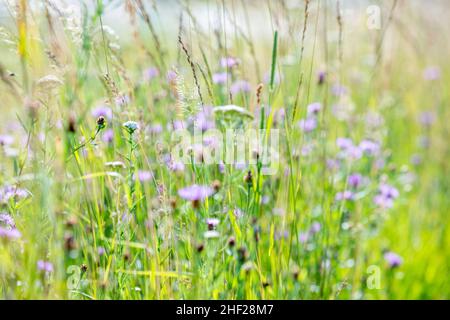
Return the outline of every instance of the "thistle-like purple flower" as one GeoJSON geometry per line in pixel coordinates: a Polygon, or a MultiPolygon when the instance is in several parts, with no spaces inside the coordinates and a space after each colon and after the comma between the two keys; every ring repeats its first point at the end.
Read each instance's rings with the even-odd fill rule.
{"type": "Polygon", "coordinates": [[[37,267],[39,271],[47,272],[49,273],[53,271],[53,264],[50,262],[42,260],[39,260],[37,263],[37,267]]]}
{"type": "Polygon", "coordinates": [[[149,126],[148,126],[147,130],[152,134],[158,135],[158,134],[162,133],[163,129],[162,125],[160,123],[156,123],[149,126]]]}
{"type": "Polygon", "coordinates": [[[306,118],[308,119],[303,119],[298,122],[298,124],[301,130],[306,133],[313,131],[317,126],[317,120],[314,118],[306,118]]]}
{"type": "Polygon", "coordinates": [[[349,138],[344,138],[340,137],[342,138],[337,138],[336,143],[337,147],[342,150],[346,150],[353,146],[353,141],[349,138]]]}
{"type": "Polygon", "coordinates": [[[8,135],[0,135],[0,146],[6,146],[12,144],[14,140],[12,136],[8,135]]]}
{"type": "Polygon", "coordinates": [[[0,226],[0,238],[5,238],[8,240],[15,240],[21,237],[21,233],[15,228],[3,227],[0,226]]]}
{"type": "Polygon", "coordinates": [[[313,222],[309,230],[309,234],[314,234],[318,233],[321,229],[321,225],[320,223],[316,221],[317,222],[313,222]]]}
{"type": "Polygon", "coordinates": [[[113,116],[113,114],[112,110],[109,106],[105,105],[100,105],[93,109],[91,113],[94,118],[97,119],[100,117],[103,117],[109,120],[111,120],[113,116]]]}
{"type": "Polygon", "coordinates": [[[219,224],[220,220],[216,218],[208,218],[207,220],[206,218],[207,227],[208,225],[208,230],[214,230],[217,226],[219,224]]]}
{"type": "Polygon", "coordinates": [[[363,179],[362,175],[358,173],[353,173],[355,174],[352,174],[348,177],[347,182],[350,187],[354,189],[357,189],[361,184],[363,180],[363,179]]]}
{"type": "Polygon", "coordinates": [[[159,76],[159,70],[155,67],[149,67],[143,71],[143,80],[148,82],[159,76]]]}
{"type": "Polygon", "coordinates": [[[9,214],[5,213],[0,213],[0,223],[5,224],[3,225],[9,226],[14,228],[15,227],[15,223],[14,220],[9,214]]]}
{"type": "MultiPolygon", "coordinates": [[[[140,170],[137,173],[137,179],[141,182],[145,182],[149,181],[153,179],[153,172],[150,171],[140,170]]],[[[136,177],[135,178],[136,180],[136,177]]]]}
{"type": "Polygon", "coordinates": [[[240,93],[247,93],[251,91],[251,87],[249,82],[244,80],[238,80],[231,85],[230,90],[230,91],[232,95],[236,95],[240,93]]]}
{"type": "Polygon", "coordinates": [[[227,83],[228,75],[228,73],[226,72],[220,72],[212,75],[212,80],[214,84],[216,84],[223,85],[227,83]]]}
{"type": "Polygon", "coordinates": [[[325,82],[326,78],[326,72],[323,70],[322,70],[317,73],[318,85],[322,85],[325,82]]]}
{"type": "Polygon", "coordinates": [[[441,72],[439,67],[435,66],[429,66],[424,70],[423,75],[424,79],[428,81],[432,81],[437,80],[441,77],[441,72]]]}
{"type": "Polygon", "coordinates": [[[359,147],[364,154],[371,156],[377,155],[378,154],[380,150],[380,146],[378,143],[371,140],[369,140],[365,139],[367,140],[362,140],[359,145],[359,147]]]}
{"type": "Polygon", "coordinates": [[[106,143],[112,143],[112,142],[114,139],[114,133],[113,129],[108,129],[103,132],[102,140],[106,143]]]}
{"type": "Polygon", "coordinates": [[[166,78],[169,84],[174,84],[176,81],[177,77],[177,73],[173,70],[169,70],[166,75],[166,78]]]}
{"type": "Polygon", "coordinates": [[[194,185],[180,189],[178,192],[179,196],[182,198],[193,202],[194,207],[198,207],[199,203],[214,193],[214,191],[211,187],[207,186],[194,184],[194,185]]]}
{"type": "Polygon", "coordinates": [[[6,186],[2,189],[0,189],[0,203],[7,203],[10,199],[19,200],[23,199],[29,196],[29,192],[27,190],[15,187],[16,186],[6,186]]]}
{"type": "Polygon", "coordinates": [[[307,108],[307,114],[311,116],[313,115],[317,115],[320,111],[322,108],[322,104],[318,102],[314,102],[314,103],[308,105],[307,108]]]}
{"type": "Polygon", "coordinates": [[[338,192],[335,197],[336,201],[345,201],[343,200],[349,201],[353,200],[354,195],[353,192],[349,191],[350,190],[346,190],[342,192],[338,192]]]}
{"type": "Polygon", "coordinates": [[[128,95],[124,94],[122,95],[120,95],[115,98],[115,102],[117,106],[122,107],[130,103],[130,97],[128,95]]]}
{"type": "Polygon", "coordinates": [[[429,127],[434,123],[435,119],[435,114],[431,111],[424,111],[420,114],[419,118],[419,122],[420,122],[422,126],[429,127]]]}
{"type": "Polygon", "coordinates": [[[389,251],[384,254],[384,258],[385,260],[391,268],[394,268],[400,266],[403,262],[403,261],[402,257],[395,253],[391,251],[389,251]]]}
{"type": "Polygon", "coordinates": [[[225,57],[221,59],[220,63],[223,69],[224,68],[231,68],[237,66],[239,64],[239,60],[237,58],[231,57],[225,57]]]}
{"type": "Polygon", "coordinates": [[[399,192],[398,191],[395,187],[382,183],[379,188],[379,192],[374,198],[374,203],[378,206],[382,208],[391,208],[393,205],[395,199],[399,196],[399,192]]]}
{"type": "Polygon", "coordinates": [[[203,110],[197,113],[194,118],[194,126],[197,128],[201,129],[202,131],[206,131],[215,127],[215,123],[213,117],[213,112],[211,107],[204,107],[203,110]]]}
{"type": "Polygon", "coordinates": [[[331,90],[333,95],[338,96],[344,95],[348,93],[348,89],[346,87],[339,84],[336,84],[332,86],[331,90]]]}

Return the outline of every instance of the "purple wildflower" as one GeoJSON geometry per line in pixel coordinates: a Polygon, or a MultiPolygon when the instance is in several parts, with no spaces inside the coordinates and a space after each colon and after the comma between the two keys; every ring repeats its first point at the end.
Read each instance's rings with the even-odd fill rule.
{"type": "Polygon", "coordinates": [[[6,146],[12,144],[14,140],[12,136],[8,135],[0,135],[0,146],[6,146]]]}
{"type": "Polygon", "coordinates": [[[312,153],[314,149],[314,145],[310,143],[308,144],[306,144],[302,146],[301,150],[301,154],[302,156],[306,156],[312,153]]]}
{"type": "Polygon", "coordinates": [[[195,115],[194,119],[194,123],[195,127],[201,129],[202,131],[206,131],[215,127],[215,121],[214,123],[212,108],[208,107],[204,107],[204,109],[195,115]]]}
{"type": "Polygon", "coordinates": [[[247,93],[251,91],[251,87],[249,82],[244,80],[238,80],[233,83],[230,88],[230,91],[232,95],[236,95],[240,93],[247,93]]]}
{"type": "Polygon", "coordinates": [[[123,95],[119,95],[115,98],[115,102],[117,106],[122,107],[130,103],[130,97],[128,95],[124,94],[123,95]]]}
{"type": "Polygon", "coordinates": [[[346,190],[342,192],[338,192],[335,197],[336,201],[349,201],[353,200],[354,195],[353,192],[346,190]]]}
{"type": "Polygon", "coordinates": [[[419,121],[421,124],[422,125],[426,127],[429,127],[434,123],[435,119],[435,114],[431,111],[425,111],[421,113],[419,117],[419,121]]]}
{"type": "Polygon", "coordinates": [[[145,69],[143,73],[143,80],[148,82],[159,76],[159,70],[155,67],[150,67],[146,69],[145,69]]]}
{"type": "Polygon", "coordinates": [[[384,258],[391,268],[394,268],[400,266],[403,262],[403,261],[402,257],[395,253],[391,251],[389,251],[384,254],[384,258]]]}
{"type": "Polygon", "coordinates": [[[399,195],[399,194],[398,190],[394,187],[387,184],[381,184],[379,190],[380,194],[388,198],[394,199],[398,197],[399,195]]]}
{"type": "Polygon", "coordinates": [[[344,150],[346,150],[352,147],[353,147],[353,143],[351,139],[349,138],[337,138],[336,143],[339,149],[344,150]]]}
{"type": "Polygon", "coordinates": [[[39,260],[37,263],[37,267],[39,271],[48,272],[50,272],[49,273],[53,271],[53,265],[52,263],[47,261],[39,260]]]}
{"type": "Polygon", "coordinates": [[[373,156],[378,154],[380,150],[380,148],[379,144],[373,141],[369,140],[362,140],[359,145],[359,147],[361,150],[361,151],[370,156],[373,156]]]}
{"type": "Polygon", "coordinates": [[[318,222],[313,222],[309,230],[310,235],[311,234],[315,234],[318,233],[321,229],[321,224],[318,222]]]}
{"type": "Polygon", "coordinates": [[[105,248],[101,246],[99,247],[98,247],[97,251],[99,256],[103,256],[106,252],[105,248]]]}
{"type": "Polygon", "coordinates": [[[185,168],[185,165],[182,163],[184,162],[176,161],[171,160],[168,164],[168,169],[174,172],[183,172],[185,168]]]}
{"type": "Polygon", "coordinates": [[[353,174],[352,174],[348,177],[347,182],[350,187],[356,189],[360,186],[363,180],[363,178],[361,174],[357,173],[353,174]]]}
{"type": "Polygon", "coordinates": [[[208,225],[208,230],[214,230],[217,226],[219,224],[220,220],[216,218],[207,218],[206,221],[207,227],[208,225]]]}
{"type": "MultiPolygon", "coordinates": [[[[137,179],[141,182],[145,182],[149,181],[153,179],[153,172],[149,171],[139,170],[137,173],[137,179]]],[[[136,177],[135,178],[136,180],[136,177]]]]}
{"type": "Polygon", "coordinates": [[[5,228],[0,226],[0,238],[5,238],[10,240],[14,240],[19,238],[21,237],[21,233],[15,228],[5,228]]]}
{"type": "Polygon", "coordinates": [[[113,129],[108,129],[103,133],[102,140],[106,143],[112,143],[112,142],[114,139],[114,133],[113,129]]]}
{"type": "Polygon", "coordinates": [[[152,134],[156,134],[154,135],[160,134],[163,130],[163,128],[161,124],[157,123],[155,124],[153,124],[148,127],[148,131],[152,134]]]}
{"type": "Polygon", "coordinates": [[[276,111],[276,113],[275,118],[278,123],[282,123],[284,120],[286,116],[286,112],[284,108],[280,108],[280,109],[276,111]]]}
{"type": "Polygon", "coordinates": [[[232,68],[238,65],[239,64],[239,60],[237,58],[231,57],[225,57],[221,59],[220,63],[223,69],[224,68],[232,68]]]}
{"type": "Polygon", "coordinates": [[[301,232],[299,235],[299,241],[302,243],[306,243],[308,241],[309,237],[308,233],[304,232],[301,232]]]}
{"type": "Polygon", "coordinates": [[[336,84],[332,86],[331,90],[333,95],[338,96],[344,95],[348,93],[348,89],[346,87],[339,84],[336,84]]]}
{"type": "Polygon", "coordinates": [[[169,84],[174,84],[177,78],[177,73],[173,70],[169,70],[166,75],[166,78],[169,84]]]}
{"type": "Polygon", "coordinates": [[[186,123],[182,120],[175,120],[168,124],[167,127],[170,130],[182,130],[187,128],[187,127],[186,123]]]}
{"type": "Polygon", "coordinates": [[[105,105],[100,105],[93,109],[91,113],[94,118],[97,119],[100,117],[103,117],[109,120],[111,120],[113,116],[113,114],[112,110],[109,106],[105,105]]]}
{"type": "Polygon", "coordinates": [[[311,116],[311,115],[315,115],[319,113],[322,108],[322,104],[318,102],[314,102],[314,103],[308,105],[307,108],[307,114],[311,116]]]}
{"type": "Polygon", "coordinates": [[[3,190],[0,189],[0,202],[7,203],[10,199],[19,200],[23,199],[29,196],[29,192],[27,190],[15,187],[16,186],[7,186],[3,188],[3,190]]]}
{"type": "Polygon", "coordinates": [[[326,78],[326,72],[322,70],[318,72],[317,76],[318,80],[318,84],[321,85],[325,82],[326,78]]]}
{"type": "MultiPolygon", "coordinates": [[[[283,77],[282,76],[279,72],[275,72],[274,77],[274,82],[275,84],[279,84],[281,81],[283,77]]],[[[264,83],[269,84],[271,80],[271,72],[267,72],[264,76],[263,79],[264,83]]]]}
{"type": "Polygon", "coordinates": [[[220,72],[212,75],[212,80],[214,84],[217,84],[222,85],[227,83],[228,75],[228,73],[226,72],[220,72]]]}
{"type": "Polygon", "coordinates": [[[303,119],[298,122],[299,127],[306,133],[313,131],[317,126],[317,122],[316,119],[312,118],[306,118],[308,119],[303,119]]]}
{"type": "Polygon", "coordinates": [[[338,159],[336,159],[330,158],[326,160],[327,166],[327,168],[334,171],[339,169],[340,163],[338,159]]]}
{"type": "Polygon", "coordinates": [[[399,193],[397,189],[387,184],[381,184],[379,188],[379,192],[374,198],[374,203],[378,206],[382,208],[391,208],[393,205],[394,201],[399,195],[399,193]]]}
{"type": "Polygon", "coordinates": [[[199,202],[210,196],[214,193],[214,191],[211,187],[207,186],[194,184],[194,185],[183,188],[178,191],[179,196],[184,199],[187,200],[194,202],[199,202]]]}
{"type": "Polygon", "coordinates": [[[233,211],[233,215],[238,219],[243,217],[244,216],[244,212],[239,208],[236,207],[233,211]]]}
{"type": "Polygon", "coordinates": [[[423,76],[425,80],[430,81],[438,80],[440,78],[441,74],[439,67],[435,66],[430,66],[425,69],[423,73],[423,76]]]}
{"type": "Polygon", "coordinates": [[[349,159],[356,160],[357,160],[361,158],[363,153],[361,149],[357,146],[352,146],[346,151],[346,155],[349,159]]]}
{"type": "Polygon", "coordinates": [[[0,223],[2,223],[7,226],[13,227],[13,228],[15,227],[15,223],[13,218],[8,214],[6,213],[1,213],[0,216],[0,223]]]}

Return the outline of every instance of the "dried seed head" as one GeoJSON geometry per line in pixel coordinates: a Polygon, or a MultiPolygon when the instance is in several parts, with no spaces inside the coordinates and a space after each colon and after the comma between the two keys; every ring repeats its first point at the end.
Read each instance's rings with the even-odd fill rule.
{"type": "Polygon", "coordinates": [[[86,264],[82,264],[80,267],[82,275],[83,274],[86,272],[87,272],[88,268],[86,264]]]}
{"type": "Polygon", "coordinates": [[[73,115],[72,114],[69,118],[67,129],[67,132],[74,133],[76,132],[76,121],[73,115]]]}
{"type": "Polygon", "coordinates": [[[129,253],[128,251],[124,253],[123,257],[125,261],[129,261],[131,258],[131,256],[130,251],[129,253]]]}
{"type": "Polygon", "coordinates": [[[245,262],[247,260],[248,256],[248,252],[246,248],[245,247],[241,247],[237,250],[238,253],[238,257],[240,261],[241,262],[245,262]]]}
{"type": "Polygon", "coordinates": [[[228,244],[230,248],[231,246],[231,248],[235,246],[235,239],[232,235],[228,240],[228,244]]]}
{"type": "Polygon", "coordinates": [[[76,245],[74,237],[70,234],[66,234],[64,238],[64,246],[67,251],[70,251],[75,249],[76,247],[76,245]]]}
{"type": "Polygon", "coordinates": [[[257,104],[260,105],[261,101],[262,90],[264,86],[261,82],[257,87],[256,95],[257,97],[257,104]]]}
{"type": "Polygon", "coordinates": [[[177,206],[177,199],[175,197],[171,197],[169,200],[169,203],[172,209],[175,210],[177,206]]]}
{"type": "Polygon", "coordinates": [[[197,245],[196,249],[198,253],[201,253],[204,249],[204,244],[200,244],[198,245],[197,245]]]}
{"type": "Polygon", "coordinates": [[[216,193],[220,190],[221,186],[221,182],[218,180],[214,180],[212,184],[212,186],[214,190],[216,193]]]}
{"type": "Polygon", "coordinates": [[[244,177],[244,182],[248,184],[250,186],[252,185],[253,181],[253,179],[251,171],[249,170],[245,176],[244,177]]]}
{"type": "Polygon", "coordinates": [[[98,117],[97,122],[97,126],[99,130],[104,129],[106,126],[106,121],[104,117],[103,116],[99,116],[101,117],[98,117]]]}

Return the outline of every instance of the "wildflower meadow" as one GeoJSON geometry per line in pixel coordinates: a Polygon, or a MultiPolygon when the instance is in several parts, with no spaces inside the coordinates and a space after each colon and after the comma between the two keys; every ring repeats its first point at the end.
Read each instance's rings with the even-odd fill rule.
{"type": "Polygon", "coordinates": [[[165,0],[2,0],[0,10],[0,299],[159,300],[163,299],[244,300],[450,299],[450,62],[450,2],[441,0],[165,0]]]}

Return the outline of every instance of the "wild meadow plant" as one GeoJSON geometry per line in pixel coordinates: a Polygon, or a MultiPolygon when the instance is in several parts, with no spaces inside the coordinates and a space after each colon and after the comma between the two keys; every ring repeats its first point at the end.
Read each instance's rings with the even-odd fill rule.
{"type": "Polygon", "coordinates": [[[450,201],[449,92],[448,37],[445,22],[450,8],[447,2],[382,1],[375,8],[368,3],[336,1],[99,1],[17,1],[4,1],[0,6],[0,88],[2,96],[0,126],[0,297],[6,299],[406,299],[450,298],[450,240],[449,223],[450,201]],[[419,15],[425,7],[430,16],[419,15]]]}

